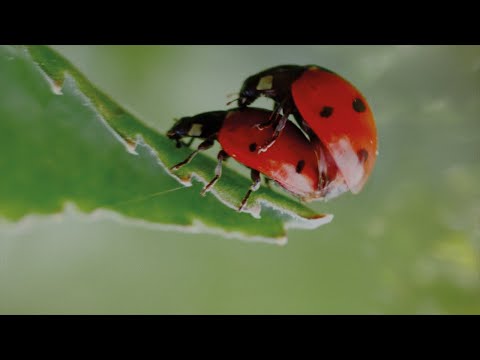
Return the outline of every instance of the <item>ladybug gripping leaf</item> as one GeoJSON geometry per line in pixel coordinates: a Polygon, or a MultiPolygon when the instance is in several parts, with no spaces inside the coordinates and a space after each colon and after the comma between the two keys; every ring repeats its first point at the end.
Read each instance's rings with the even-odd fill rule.
{"type": "Polygon", "coordinates": [[[231,157],[251,169],[252,184],[238,208],[242,210],[252,192],[258,190],[260,183],[260,174],[274,181],[284,189],[305,201],[320,199],[336,196],[348,189],[342,176],[332,158],[325,152],[320,143],[311,143],[298,127],[288,121],[277,140],[271,147],[268,152],[258,153],[257,149],[259,145],[265,143],[273,134],[274,129],[271,127],[260,130],[257,126],[269,120],[272,112],[263,109],[249,108],[241,110],[216,111],[199,114],[195,116],[180,118],[168,132],[167,136],[178,143],[185,137],[205,139],[188,158],[172,167],[175,171],[190,162],[198,152],[203,151],[211,147],[216,139],[223,149],[217,155],[218,162],[213,179],[202,190],[203,195],[211,189],[221,176],[223,161],[231,157]]]}

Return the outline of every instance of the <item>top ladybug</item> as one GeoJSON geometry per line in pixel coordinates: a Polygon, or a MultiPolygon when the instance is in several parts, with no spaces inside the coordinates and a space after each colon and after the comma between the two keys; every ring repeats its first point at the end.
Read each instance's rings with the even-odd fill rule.
{"type": "Polygon", "coordinates": [[[331,155],[342,174],[349,188],[353,193],[357,193],[361,190],[373,168],[377,154],[377,134],[373,114],[366,99],[355,87],[342,77],[327,69],[313,65],[302,66],[294,65],[282,65],[265,70],[246,79],[241,89],[237,105],[241,108],[245,108],[261,96],[269,97],[275,101],[275,107],[270,121],[262,124],[258,127],[274,126],[275,130],[270,140],[258,149],[258,152],[266,151],[275,141],[285,126],[288,116],[292,114],[301,128],[307,133],[311,140],[316,137],[320,140],[320,146],[324,145],[331,155]]]}

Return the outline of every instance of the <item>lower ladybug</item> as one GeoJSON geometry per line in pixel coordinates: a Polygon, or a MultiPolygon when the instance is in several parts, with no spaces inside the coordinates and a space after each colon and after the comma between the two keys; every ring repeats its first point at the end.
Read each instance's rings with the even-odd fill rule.
{"type": "Polygon", "coordinates": [[[190,162],[196,154],[213,146],[216,139],[222,148],[217,156],[218,162],[213,179],[202,189],[202,195],[209,191],[220,178],[222,171],[222,162],[231,157],[251,169],[252,184],[238,208],[239,212],[244,208],[251,193],[260,187],[260,174],[274,181],[291,193],[305,201],[310,201],[316,199],[324,199],[336,196],[348,190],[347,186],[334,161],[322,148],[321,144],[312,144],[305,136],[299,128],[289,121],[285,125],[282,132],[267,153],[257,153],[258,146],[266,142],[273,134],[274,129],[270,127],[260,131],[257,126],[269,120],[271,112],[263,109],[248,108],[241,110],[235,109],[228,111],[213,111],[179,119],[167,133],[168,137],[180,144],[180,140],[185,137],[205,139],[184,161],[173,166],[170,170],[176,170],[190,162]]]}
{"type": "Polygon", "coordinates": [[[261,129],[271,124],[275,129],[266,141],[257,148],[260,153],[266,151],[272,146],[284,129],[288,117],[291,113],[299,125],[308,135],[312,139],[317,137],[334,160],[339,170],[342,174],[349,188],[353,193],[357,193],[361,190],[373,169],[377,154],[377,134],[373,114],[365,97],[349,82],[339,75],[327,69],[314,65],[301,66],[297,65],[281,65],[263,71],[247,78],[242,85],[238,102],[239,108],[245,108],[262,95],[275,101],[275,107],[271,117],[257,127],[261,129]]]}

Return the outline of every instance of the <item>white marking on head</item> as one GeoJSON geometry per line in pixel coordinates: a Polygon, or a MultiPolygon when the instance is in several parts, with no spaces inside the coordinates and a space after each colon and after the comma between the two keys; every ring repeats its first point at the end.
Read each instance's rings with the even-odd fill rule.
{"type": "Polygon", "coordinates": [[[194,123],[190,129],[188,133],[188,136],[200,136],[202,132],[202,129],[203,125],[201,124],[196,124],[194,123]]]}
{"type": "Polygon", "coordinates": [[[272,88],[273,76],[274,75],[267,75],[269,76],[265,76],[260,79],[256,88],[256,90],[269,90],[272,88]]]}

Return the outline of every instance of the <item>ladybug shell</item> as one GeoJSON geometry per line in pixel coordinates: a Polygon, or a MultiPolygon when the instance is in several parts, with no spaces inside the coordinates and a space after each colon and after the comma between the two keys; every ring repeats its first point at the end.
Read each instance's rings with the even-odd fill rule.
{"type": "Polygon", "coordinates": [[[265,110],[252,108],[248,108],[240,111],[230,111],[225,118],[223,125],[218,134],[218,140],[224,151],[239,162],[250,168],[257,170],[278,183],[285,189],[307,201],[318,197],[319,179],[317,157],[314,149],[303,133],[293,123],[288,122],[275,143],[265,152],[258,154],[256,148],[269,140],[273,134],[272,126],[259,130],[255,125],[268,121],[273,112],[265,110]]]}
{"type": "Polygon", "coordinates": [[[327,200],[338,196],[345,192],[349,191],[349,187],[347,185],[343,176],[340,172],[336,164],[328,150],[325,147],[318,138],[313,137],[311,140],[311,145],[314,149],[317,155],[320,184],[319,195],[320,198],[327,200]]]}
{"type": "Polygon", "coordinates": [[[354,193],[358,193],[364,185],[374,166],[377,154],[377,134],[373,114],[364,96],[350,83],[338,75],[325,69],[317,67],[309,67],[292,85],[292,95],[296,106],[304,120],[327,148],[343,176],[350,190],[354,193]]]}

